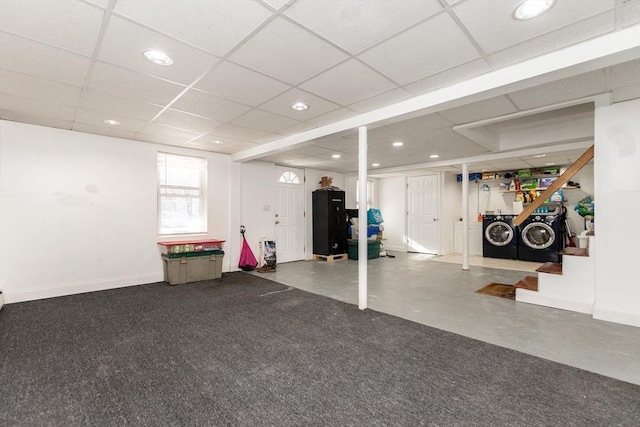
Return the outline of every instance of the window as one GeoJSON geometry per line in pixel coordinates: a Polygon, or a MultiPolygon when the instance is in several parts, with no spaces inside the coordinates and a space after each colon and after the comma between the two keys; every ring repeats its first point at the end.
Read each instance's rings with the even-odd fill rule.
{"type": "Polygon", "coordinates": [[[181,156],[164,153],[158,153],[158,212],[159,234],[170,234],[203,233],[207,231],[206,198],[207,166],[207,160],[203,158],[181,156]]]}
{"type": "Polygon", "coordinates": [[[300,181],[298,177],[294,172],[290,171],[287,171],[283,172],[279,179],[280,184],[281,183],[294,184],[300,184],[300,181]]]}
{"type": "MultiPolygon", "coordinates": [[[[372,180],[367,180],[367,186],[366,184],[367,189],[366,206],[367,210],[373,206],[374,204],[373,191],[374,187],[373,189],[374,184],[372,180]]],[[[356,208],[359,208],[359,182],[360,181],[356,180],[356,208]]]]}

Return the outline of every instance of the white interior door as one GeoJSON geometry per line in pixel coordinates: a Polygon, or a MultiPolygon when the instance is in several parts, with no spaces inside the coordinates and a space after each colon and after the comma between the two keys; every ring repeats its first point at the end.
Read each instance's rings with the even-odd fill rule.
{"type": "Polygon", "coordinates": [[[427,176],[409,177],[407,190],[408,212],[408,219],[407,246],[409,252],[430,253],[438,254],[438,226],[437,222],[438,202],[438,178],[436,174],[427,176]]]}
{"type": "Polygon", "coordinates": [[[304,171],[300,169],[276,167],[276,177],[277,181],[275,203],[276,208],[274,214],[276,234],[276,253],[277,263],[295,261],[304,259],[304,171]]]}

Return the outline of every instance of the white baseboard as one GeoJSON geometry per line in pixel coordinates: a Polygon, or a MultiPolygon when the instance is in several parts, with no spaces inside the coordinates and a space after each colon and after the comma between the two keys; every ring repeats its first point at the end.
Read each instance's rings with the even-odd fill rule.
{"type": "Polygon", "coordinates": [[[164,278],[162,273],[150,273],[147,274],[128,276],[95,281],[61,284],[53,286],[4,291],[4,299],[7,304],[62,296],[90,292],[132,286],[149,283],[162,282],[164,278]]]}
{"type": "Polygon", "coordinates": [[[593,301],[589,301],[570,299],[565,297],[539,293],[540,292],[519,288],[516,291],[516,301],[550,307],[588,314],[592,314],[593,310],[593,301]]]}
{"type": "Polygon", "coordinates": [[[593,318],[595,319],[607,321],[631,326],[640,327],[640,313],[636,312],[626,312],[614,309],[610,307],[604,307],[600,306],[596,303],[593,309],[593,318]]]}

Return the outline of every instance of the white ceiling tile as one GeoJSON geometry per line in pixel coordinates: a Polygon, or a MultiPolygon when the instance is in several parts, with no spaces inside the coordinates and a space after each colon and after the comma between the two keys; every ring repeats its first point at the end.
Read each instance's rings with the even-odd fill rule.
{"type": "Polygon", "coordinates": [[[277,10],[279,9],[288,3],[289,3],[290,0],[260,0],[264,3],[272,7],[277,10]]]}
{"type": "Polygon", "coordinates": [[[197,133],[203,133],[211,131],[221,124],[220,122],[186,113],[177,110],[167,109],[154,120],[154,123],[173,127],[190,131],[197,133]]]}
{"type": "Polygon", "coordinates": [[[216,128],[209,133],[215,137],[220,137],[217,139],[222,139],[226,140],[232,138],[236,140],[245,142],[250,141],[255,141],[268,135],[270,135],[266,132],[260,131],[230,124],[225,124],[216,128]]]}
{"type": "MultiPolygon", "coordinates": [[[[88,90],[83,96],[81,102],[81,107],[91,110],[109,114],[120,115],[140,120],[151,120],[155,115],[161,111],[161,107],[115,96],[113,95],[92,90],[88,90]]],[[[109,117],[105,117],[107,120],[109,117]]]]}
{"type": "Polygon", "coordinates": [[[323,157],[331,154],[334,150],[326,148],[313,145],[306,145],[308,146],[303,146],[295,149],[294,151],[300,155],[309,156],[314,156],[323,157]]]}
{"type": "Polygon", "coordinates": [[[632,85],[634,86],[629,86],[621,88],[613,89],[613,95],[612,100],[614,103],[634,99],[640,98],[640,85],[632,85]]]}
{"type": "Polygon", "coordinates": [[[329,137],[320,139],[322,140],[315,141],[311,144],[314,146],[326,149],[327,150],[338,150],[342,151],[351,146],[356,146],[357,148],[358,143],[356,141],[339,136],[329,137]]]}
{"type": "Polygon", "coordinates": [[[324,1],[302,0],[296,2],[286,10],[285,14],[315,32],[352,53],[356,53],[369,46],[395,34],[444,9],[437,0],[420,1],[416,0],[408,1],[370,1],[365,0],[355,1],[324,1]]]}
{"type": "Polygon", "coordinates": [[[363,113],[394,104],[410,98],[413,95],[401,88],[397,88],[355,103],[349,105],[349,108],[359,113],[363,113]]]}
{"type": "Polygon", "coordinates": [[[502,0],[490,6],[488,2],[480,1],[467,1],[456,4],[452,9],[485,53],[492,53],[524,41],[613,8],[616,0],[580,1],[557,1],[551,9],[535,19],[521,21],[513,18],[512,13],[521,0],[502,0]]]}
{"type": "Polygon", "coordinates": [[[339,108],[339,105],[335,104],[310,93],[294,88],[280,95],[261,105],[260,109],[275,113],[299,121],[304,121],[324,114],[339,108]],[[310,106],[307,110],[301,111],[293,110],[290,106],[297,102],[304,102],[310,106]]]}
{"type": "Polygon", "coordinates": [[[430,131],[451,126],[450,122],[446,120],[440,115],[437,113],[414,118],[396,123],[388,124],[386,127],[396,131],[400,133],[417,139],[424,140],[430,131]]]}
{"type": "Polygon", "coordinates": [[[445,128],[432,131],[426,139],[428,143],[438,149],[441,148],[450,151],[454,151],[459,153],[464,156],[474,155],[487,152],[487,149],[466,138],[449,128],[445,128]]]}
{"type": "Polygon", "coordinates": [[[201,134],[180,129],[170,127],[153,123],[148,123],[143,129],[139,131],[140,134],[152,136],[157,136],[163,138],[168,138],[180,143],[184,143],[189,140],[197,137],[201,134]]]}
{"type": "Polygon", "coordinates": [[[397,87],[392,82],[355,59],[351,59],[336,66],[328,70],[300,85],[301,88],[310,92],[321,95],[326,98],[343,106],[354,103],[397,87]]]}
{"type": "Polygon", "coordinates": [[[268,132],[276,132],[287,127],[294,125],[296,121],[286,117],[281,116],[264,111],[256,110],[255,109],[232,121],[232,124],[258,130],[268,132]]]}
{"type": "Polygon", "coordinates": [[[356,112],[346,108],[339,108],[341,109],[334,110],[330,112],[320,116],[312,118],[306,121],[317,126],[321,126],[327,124],[332,123],[346,119],[357,115],[356,112]]]}
{"type": "Polygon", "coordinates": [[[57,121],[73,121],[75,112],[75,107],[65,106],[58,104],[44,102],[25,98],[2,92],[0,92],[0,109],[10,111],[28,116],[31,115],[47,119],[53,119],[57,121]]]}
{"type": "Polygon", "coordinates": [[[111,127],[99,126],[83,123],[76,122],[73,126],[73,131],[88,133],[98,135],[127,139],[135,140],[136,137],[135,132],[123,130],[123,129],[111,127]]]}
{"type": "Polygon", "coordinates": [[[138,73],[166,79],[180,84],[189,85],[197,78],[201,76],[217,62],[218,58],[202,51],[117,16],[113,16],[110,21],[101,46],[98,57],[100,61],[138,72],[138,73]],[[167,66],[156,65],[149,61],[143,56],[143,52],[148,49],[156,49],[167,53],[174,60],[174,64],[167,66]]]}
{"type": "Polygon", "coordinates": [[[152,28],[199,47],[218,56],[224,56],[233,47],[247,36],[272,14],[269,10],[256,1],[221,0],[211,1],[171,1],[153,2],[153,6],[148,1],[129,0],[118,0],[115,6],[114,11],[152,28]]]}
{"type": "Polygon", "coordinates": [[[76,1],[47,1],[1,0],[0,5],[0,28],[11,33],[87,56],[92,56],[102,23],[103,11],[92,5],[76,1]]]}
{"type": "Polygon", "coordinates": [[[34,100],[69,106],[76,107],[80,100],[81,88],[56,82],[11,71],[0,69],[0,92],[6,93],[34,100]]]}
{"type": "Polygon", "coordinates": [[[86,79],[90,64],[90,59],[86,57],[48,46],[0,31],[1,66],[7,69],[76,86],[81,87],[86,79]]]}
{"type": "Polygon", "coordinates": [[[109,0],[84,0],[86,1],[97,6],[103,8],[101,9],[106,9],[109,3],[109,0]]]}
{"type": "Polygon", "coordinates": [[[574,77],[556,81],[535,87],[511,93],[510,98],[515,102],[519,109],[529,109],[561,102],[604,92],[605,90],[605,74],[602,69],[574,77]]]}
{"type": "Polygon", "coordinates": [[[231,101],[226,100],[206,93],[195,90],[190,90],[180,97],[172,106],[173,109],[184,111],[221,122],[226,122],[231,120],[250,110],[250,107],[231,101]]]}
{"type": "Polygon", "coordinates": [[[225,61],[209,73],[194,86],[198,89],[219,96],[223,98],[232,99],[247,105],[256,106],[289,89],[291,86],[238,65],[225,61]]]}
{"type": "Polygon", "coordinates": [[[399,84],[406,84],[425,77],[429,76],[479,57],[479,53],[448,14],[442,14],[399,35],[358,56],[363,60],[399,84]],[[446,43],[441,42],[446,39],[446,43]]]}
{"type": "MultiPolygon", "coordinates": [[[[1,109],[0,107],[0,119],[49,127],[63,129],[72,130],[73,122],[69,120],[62,120],[54,118],[34,115],[30,112],[26,113],[1,109]]],[[[0,92],[0,100],[2,99],[2,95],[0,92]]]]}
{"type": "Polygon", "coordinates": [[[160,105],[166,105],[178,96],[185,88],[176,84],[167,81],[144,75],[100,62],[96,62],[95,66],[89,86],[92,89],[106,93],[147,103],[152,103],[160,105]]]}
{"type": "Polygon", "coordinates": [[[625,1],[621,6],[617,8],[617,12],[618,16],[617,18],[621,28],[626,28],[626,27],[640,23],[640,0],[631,0],[629,1],[625,1]]]}
{"type": "Polygon", "coordinates": [[[640,59],[635,60],[610,67],[607,76],[606,74],[608,88],[619,88],[634,85],[640,85],[640,59]]]}
{"type": "Polygon", "coordinates": [[[236,62],[290,84],[297,84],[347,58],[347,55],[329,44],[306,31],[282,18],[278,17],[272,21],[231,55],[229,59],[236,62]]]}
{"type": "Polygon", "coordinates": [[[607,33],[615,29],[615,15],[613,11],[610,11],[559,29],[499,51],[489,56],[489,61],[496,67],[501,68],[554,51],[567,47],[572,45],[607,33]]]}
{"type": "Polygon", "coordinates": [[[504,96],[497,97],[465,105],[451,109],[442,111],[439,114],[454,124],[462,124],[490,118],[516,112],[518,111],[508,99],[504,96]]]}
{"type": "Polygon", "coordinates": [[[309,123],[307,123],[302,122],[297,124],[290,127],[285,128],[279,131],[278,130],[279,137],[293,135],[312,129],[316,127],[317,126],[309,123]]]}
{"type": "Polygon", "coordinates": [[[74,130],[78,130],[75,125],[81,124],[92,127],[100,127],[110,129],[115,129],[120,132],[137,132],[144,127],[147,122],[148,121],[132,119],[125,115],[117,115],[94,111],[80,108],[75,117],[75,121],[74,130]],[[108,119],[118,121],[122,124],[118,126],[107,125],[103,122],[108,119]]]}
{"type": "Polygon", "coordinates": [[[414,95],[419,95],[452,85],[483,74],[492,70],[484,59],[476,59],[461,65],[459,65],[439,73],[418,80],[403,87],[414,95]]]}

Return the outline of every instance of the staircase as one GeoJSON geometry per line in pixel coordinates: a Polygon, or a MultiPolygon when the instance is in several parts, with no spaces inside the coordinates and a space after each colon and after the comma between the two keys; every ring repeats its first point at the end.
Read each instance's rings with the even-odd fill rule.
{"type": "Polygon", "coordinates": [[[537,269],[538,277],[528,276],[516,284],[516,301],[540,305],[583,313],[592,314],[595,297],[594,260],[594,254],[595,246],[593,237],[589,237],[588,248],[581,248],[569,247],[560,252],[563,256],[562,264],[554,263],[547,263],[537,269]]]}

